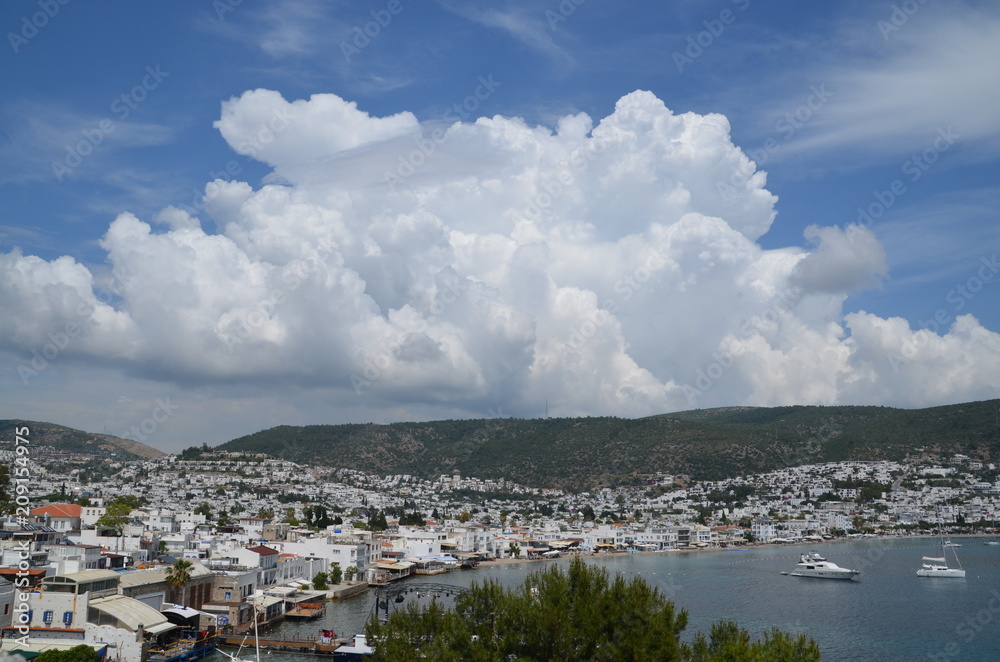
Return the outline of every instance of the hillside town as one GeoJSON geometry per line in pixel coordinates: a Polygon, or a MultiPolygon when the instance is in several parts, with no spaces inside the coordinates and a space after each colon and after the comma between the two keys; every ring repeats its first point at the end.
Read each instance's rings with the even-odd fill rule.
{"type": "MultiPolygon", "coordinates": [[[[0,625],[8,651],[37,652],[87,644],[109,659],[134,662],[196,659],[215,647],[215,639],[287,619],[313,619],[343,599],[417,575],[433,575],[511,559],[544,559],[567,555],[692,551],[733,546],[817,541],[843,536],[909,535],[947,526],[960,533],[993,530],[1000,508],[1000,483],[995,466],[961,456],[925,456],[904,462],[856,461],[810,465],[710,482],[687,476],[654,474],[637,477],[633,484],[575,492],[526,486],[507,480],[445,475],[430,480],[408,475],[377,476],[346,468],[306,466],[260,454],[203,450],[155,459],[127,460],[36,447],[21,453],[17,441],[3,441],[0,460],[9,466],[8,511],[0,528],[0,625]]],[[[341,641],[316,641],[317,651],[332,651],[341,641]]]]}

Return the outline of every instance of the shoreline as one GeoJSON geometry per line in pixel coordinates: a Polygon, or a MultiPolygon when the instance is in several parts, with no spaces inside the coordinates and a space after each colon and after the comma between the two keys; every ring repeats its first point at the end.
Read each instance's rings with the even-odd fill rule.
{"type": "MultiPolygon", "coordinates": [[[[828,540],[816,541],[799,541],[784,543],[754,543],[724,547],[715,546],[703,547],[674,548],[661,550],[623,551],[583,554],[567,554],[552,558],[513,558],[507,557],[480,562],[473,570],[483,567],[566,560],[577,557],[592,558],[603,558],[628,554],[637,555],[652,555],[659,554],[716,552],[753,549],[765,547],[790,547],[813,546],[850,542],[859,542],[887,540],[937,538],[937,533],[915,533],[904,535],[890,535],[863,537],[840,537],[828,540]]],[[[949,535],[953,539],[992,539],[998,537],[990,534],[949,535]]]]}

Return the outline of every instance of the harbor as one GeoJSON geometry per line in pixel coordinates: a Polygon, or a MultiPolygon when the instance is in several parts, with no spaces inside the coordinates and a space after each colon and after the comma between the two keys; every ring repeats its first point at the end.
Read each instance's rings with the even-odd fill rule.
{"type": "MultiPolygon", "coordinates": [[[[759,636],[774,627],[815,638],[821,647],[824,662],[848,662],[861,659],[885,662],[909,662],[959,647],[960,655],[940,659],[978,661],[992,658],[998,635],[997,610],[990,611],[990,605],[1000,605],[1000,554],[995,546],[984,545],[980,538],[953,538],[964,543],[963,563],[969,572],[965,580],[928,580],[915,576],[921,555],[935,549],[935,539],[928,537],[841,540],[820,545],[771,545],[702,551],[596,555],[587,560],[626,577],[640,576],[662,591],[680,608],[688,610],[689,622],[683,637],[689,641],[695,632],[707,632],[713,622],[723,618],[735,620],[759,636]],[[856,581],[797,580],[780,574],[796,564],[801,553],[815,549],[837,564],[861,571],[856,581]],[[925,607],[932,602],[938,606],[932,611],[925,607]]],[[[449,597],[430,588],[434,584],[468,588],[473,582],[496,581],[509,589],[518,587],[528,574],[566,560],[481,565],[476,572],[452,572],[442,576],[413,576],[394,587],[402,592],[403,601],[377,600],[375,590],[350,600],[329,604],[326,616],[307,623],[285,621],[260,636],[282,640],[316,636],[317,628],[332,628],[341,637],[361,633],[379,602],[388,602],[389,614],[413,601],[424,606],[434,599],[447,606],[449,597]]],[[[294,652],[290,650],[271,654],[268,662],[294,662],[313,651],[294,652]]]]}

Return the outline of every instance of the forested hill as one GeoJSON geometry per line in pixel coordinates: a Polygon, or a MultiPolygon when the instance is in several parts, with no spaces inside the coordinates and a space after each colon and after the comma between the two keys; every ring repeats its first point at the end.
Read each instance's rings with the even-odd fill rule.
{"type": "Polygon", "coordinates": [[[696,479],[715,479],[807,463],[860,459],[902,459],[912,454],[935,453],[946,457],[957,452],[984,459],[1000,457],[1000,399],[916,410],[864,406],[751,408],[741,407],[688,411],[640,419],[604,417],[584,418],[453,420],[418,423],[280,426],[224,443],[217,450],[261,452],[297,462],[356,469],[379,474],[407,474],[428,477],[454,473],[483,478],[506,478],[522,484],[582,490],[601,485],[632,483],[651,473],[684,474],[696,479]]]}
{"type": "Polygon", "coordinates": [[[162,457],[165,453],[139,442],[110,435],[91,433],[51,423],[19,420],[0,420],[0,447],[5,442],[13,445],[17,428],[27,427],[30,431],[29,440],[32,447],[47,447],[58,452],[83,453],[119,457],[123,459],[153,458],[162,457]]]}

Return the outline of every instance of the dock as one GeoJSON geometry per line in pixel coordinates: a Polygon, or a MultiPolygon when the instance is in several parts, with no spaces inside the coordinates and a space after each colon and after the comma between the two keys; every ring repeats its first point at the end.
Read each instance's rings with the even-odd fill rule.
{"type": "MultiPolygon", "coordinates": [[[[350,642],[346,639],[338,639],[331,643],[319,643],[315,638],[279,639],[260,638],[258,642],[261,649],[287,649],[303,651],[309,650],[318,653],[332,653],[337,647],[350,642]]],[[[218,638],[221,644],[238,647],[242,645],[246,647],[253,647],[253,642],[241,636],[228,636],[218,638]]]]}
{"type": "Polygon", "coordinates": [[[289,610],[284,614],[287,619],[308,619],[317,618],[325,613],[325,603],[298,603],[295,608],[289,610]]]}

